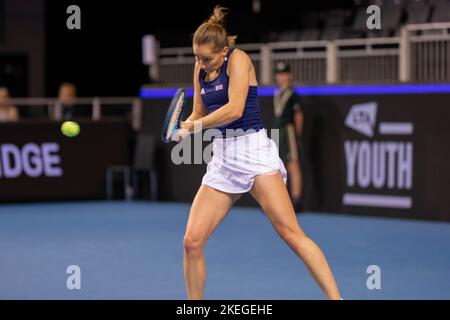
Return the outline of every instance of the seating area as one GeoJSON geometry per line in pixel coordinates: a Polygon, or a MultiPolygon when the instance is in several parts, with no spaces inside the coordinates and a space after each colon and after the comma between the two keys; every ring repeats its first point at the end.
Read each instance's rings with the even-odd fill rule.
{"type": "MultiPolygon", "coordinates": [[[[417,24],[437,22],[450,22],[450,0],[387,0],[375,2],[381,8],[381,30],[369,30],[366,25],[366,21],[369,16],[366,11],[368,6],[374,3],[374,1],[354,0],[355,4],[352,8],[340,9],[332,9],[327,11],[317,12],[300,13],[298,28],[276,32],[269,32],[261,40],[274,42],[295,41],[326,40],[381,37],[386,37],[399,36],[401,26],[405,24],[417,24]]],[[[434,32],[432,31],[423,31],[424,34],[434,32]]]]}

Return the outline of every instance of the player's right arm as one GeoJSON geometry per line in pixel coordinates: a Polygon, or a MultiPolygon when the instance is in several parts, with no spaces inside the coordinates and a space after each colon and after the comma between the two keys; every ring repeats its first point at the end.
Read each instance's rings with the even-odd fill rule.
{"type": "Polygon", "coordinates": [[[191,114],[188,118],[188,120],[193,121],[202,118],[202,117],[206,116],[206,111],[202,101],[200,93],[200,89],[199,76],[200,68],[199,64],[195,61],[194,74],[193,82],[194,84],[193,109],[191,114]]]}

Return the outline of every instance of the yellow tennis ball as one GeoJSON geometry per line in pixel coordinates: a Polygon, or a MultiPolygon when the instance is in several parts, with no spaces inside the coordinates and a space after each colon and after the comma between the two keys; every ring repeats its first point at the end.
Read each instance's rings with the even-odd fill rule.
{"type": "Polygon", "coordinates": [[[71,121],[66,121],[62,124],[61,129],[61,131],[65,136],[70,137],[74,137],[78,135],[80,131],[80,127],[77,122],[71,121]]]}

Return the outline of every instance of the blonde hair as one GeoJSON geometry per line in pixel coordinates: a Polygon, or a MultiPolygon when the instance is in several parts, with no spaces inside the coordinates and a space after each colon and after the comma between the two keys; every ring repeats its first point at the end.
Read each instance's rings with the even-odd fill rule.
{"type": "Polygon", "coordinates": [[[234,47],[237,36],[232,36],[228,35],[225,28],[224,19],[227,14],[229,10],[219,5],[216,5],[212,14],[209,19],[200,25],[195,32],[193,38],[193,43],[198,45],[211,44],[215,52],[222,50],[225,46],[234,47]]]}

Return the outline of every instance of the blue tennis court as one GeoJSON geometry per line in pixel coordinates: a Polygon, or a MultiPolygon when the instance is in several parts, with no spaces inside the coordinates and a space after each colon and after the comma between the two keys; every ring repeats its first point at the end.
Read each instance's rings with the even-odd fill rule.
{"type": "MultiPolygon", "coordinates": [[[[178,203],[127,202],[114,201],[110,202],[84,202],[5,204],[0,205],[0,299],[186,299],[183,272],[183,237],[190,204],[178,203]],[[81,288],[69,290],[66,285],[68,277],[67,268],[72,265],[79,266],[81,288]]],[[[450,224],[446,223],[315,213],[303,213],[297,217],[305,232],[318,243],[326,255],[345,299],[450,299],[450,253],[447,246],[450,241],[450,224]],[[372,265],[379,266],[381,273],[381,289],[369,290],[367,286],[367,268],[372,265]]],[[[260,209],[244,207],[234,207],[206,245],[207,277],[205,297],[211,299],[324,299],[323,294],[311,278],[303,264],[278,236],[260,209]]]]}

